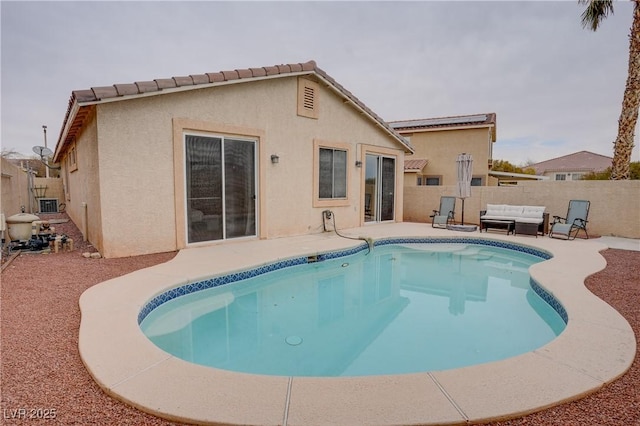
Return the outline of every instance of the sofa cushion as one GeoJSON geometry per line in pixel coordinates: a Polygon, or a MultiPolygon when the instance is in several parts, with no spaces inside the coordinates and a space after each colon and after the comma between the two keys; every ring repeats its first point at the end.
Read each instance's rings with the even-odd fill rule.
{"type": "Polygon", "coordinates": [[[523,209],[523,213],[522,211],[521,217],[526,218],[534,218],[542,220],[544,215],[545,207],[543,206],[524,206],[523,209]]]}
{"type": "Polygon", "coordinates": [[[485,215],[490,216],[504,216],[504,210],[506,206],[504,205],[487,204],[487,209],[485,215]]]}
{"type": "Polygon", "coordinates": [[[520,206],[506,205],[504,211],[504,215],[508,217],[513,219],[517,218],[522,217],[522,215],[524,207],[520,206]]]}

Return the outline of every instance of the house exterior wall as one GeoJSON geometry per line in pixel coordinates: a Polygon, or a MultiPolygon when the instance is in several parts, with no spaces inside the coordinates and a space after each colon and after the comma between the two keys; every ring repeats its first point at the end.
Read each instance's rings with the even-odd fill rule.
{"type": "Polygon", "coordinates": [[[565,180],[570,181],[581,180],[582,176],[584,176],[592,171],[578,170],[567,170],[557,171],[547,170],[541,175],[544,176],[549,177],[550,180],[565,180]],[[564,179],[557,178],[557,175],[563,175],[564,179]]]}
{"type": "Polygon", "coordinates": [[[85,240],[89,240],[101,253],[104,249],[102,237],[100,175],[98,144],[98,118],[93,112],[87,119],[85,126],[72,148],[75,152],[71,155],[69,149],[61,158],[61,173],[64,187],[66,208],[66,212],[82,233],[85,240]],[[70,160],[73,156],[75,162],[70,160]]]}
{"type": "MultiPolygon", "coordinates": [[[[456,159],[459,154],[464,153],[471,154],[473,158],[473,176],[482,178],[483,185],[488,185],[488,162],[492,157],[491,137],[490,128],[469,128],[450,130],[439,130],[410,133],[409,131],[401,131],[400,133],[411,137],[411,142],[415,150],[415,154],[406,158],[428,159],[429,162],[423,171],[423,175],[441,177],[440,185],[454,185],[457,181],[456,159]]],[[[416,173],[408,173],[406,186],[417,186],[416,173]]]]}
{"type": "MultiPolygon", "coordinates": [[[[329,208],[335,212],[338,229],[363,225],[363,207],[364,167],[356,168],[355,160],[363,161],[367,151],[396,156],[396,220],[402,221],[403,151],[397,142],[327,88],[321,85],[318,100],[319,114],[317,119],[297,116],[297,77],[289,77],[248,82],[100,104],[96,105],[97,119],[94,124],[99,142],[93,157],[99,159],[99,198],[92,202],[101,207],[100,224],[103,238],[99,248],[104,257],[119,257],[175,250],[185,247],[184,176],[183,134],[193,132],[248,137],[258,140],[259,212],[258,235],[261,239],[323,232],[322,210],[329,208]],[[318,141],[322,144],[341,144],[348,147],[348,200],[314,207],[314,151],[318,141]],[[279,164],[271,164],[270,157],[274,153],[280,157],[279,164]]],[[[91,147],[96,142],[83,135],[91,147]]],[[[74,222],[80,216],[74,209],[74,222]]]]}
{"type": "MultiPolygon", "coordinates": [[[[587,227],[589,234],[607,236],[616,236],[628,238],[640,238],[640,223],[638,216],[640,181],[635,180],[621,181],[606,181],[523,181],[514,186],[472,187],[471,198],[465,199],[465,223],[478,224],[480,210],[485,209],[487,204],[535,205],[545,206],[551,221],[554,215],[565,217],[570,199],[582,199],[591,201],[587,227]]],[[[440,195],[455,195],[455,186],[445,186],[443,187],[423,187],[405,188],[404,209],[404,220],[410,222],[431,222],[429,216],[433,210],[438,208],[440,195]]],[[[461,222],[461,202],[457,199],[456,210],[456,222],[461,222]]]]}

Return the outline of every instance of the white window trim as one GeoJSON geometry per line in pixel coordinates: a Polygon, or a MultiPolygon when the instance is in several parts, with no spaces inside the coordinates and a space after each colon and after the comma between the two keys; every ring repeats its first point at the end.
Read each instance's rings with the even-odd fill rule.
{"type": "Polygon", "coordinates": [[[351,145],[343,142],[334,142],[315,139],[313,146],[314,151],[313,156],[313,207],[334,207],[347,206],[351,204],[351,167],[353,155],[351,151],[351,145]],[[346,151],[347,155],[346,163],[347,167],[346,182],[346,198],[331,198],[333,199],[320,198],[319,193],[319,172],[320,150],[322,148],[346,151]]]}

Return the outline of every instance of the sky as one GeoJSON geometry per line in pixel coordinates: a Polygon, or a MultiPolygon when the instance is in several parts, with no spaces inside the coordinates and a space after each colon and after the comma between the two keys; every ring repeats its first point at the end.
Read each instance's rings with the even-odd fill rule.
{"type": "MultiPolygon", "coordinates": [[[[291,1],[179,2],[62,2],[0,1],[1,148],[31,155],[33,146],[44,145],[43,125],[47,125],[47,147],[55,149],[72,90],[176,76],[315,60],[320,67],[386,121],[488,113],[497,113],[497,139],[492,157],[523,165],[585,150],[612,157],[628,67],[628,39],[634,5],[629,1],[615,1],[615,13],[604,21],[597,33],[581,27],[582,6],[573,0],[520,2],[512,1],[314,2],[291,1]]],[[[640,161],[636,138],[632,161],[640,161]]]]}

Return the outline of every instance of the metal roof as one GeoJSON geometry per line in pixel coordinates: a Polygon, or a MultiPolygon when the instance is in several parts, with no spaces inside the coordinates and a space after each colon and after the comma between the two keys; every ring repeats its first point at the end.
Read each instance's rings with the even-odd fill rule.
{"type": "Polygon", "coordinates": [[[452,117],[436,118],[400,121],[390,123],[393,128],[422,127],[457,124],[478,123],[487,121],[487,114],[482,115],[466,116],[452,117]]]}

